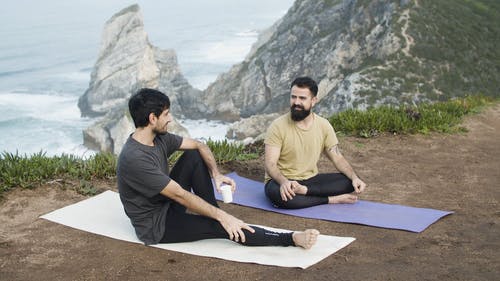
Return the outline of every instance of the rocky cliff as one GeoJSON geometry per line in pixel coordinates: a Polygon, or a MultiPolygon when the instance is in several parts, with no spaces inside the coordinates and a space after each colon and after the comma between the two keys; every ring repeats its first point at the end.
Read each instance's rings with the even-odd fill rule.
{"type": "Polygon", "coordinates": [[[500,34],[500,1],[404,0],[349,0],[337,1],[303,0],[296,1],[283,18],[271,28],[245,60],[217,79],[202,95],[210,106],[196,109],[216,118],[244,118],[257,114],[278,112],[287,110],[289,85],[293,78],[302,75],[308,75],[318,80],[320,101],[315,111],[325,116],[350,108],[364,109],[381,104],[401,105],[448,99],[452,97],[474,94],[499,95],[500,48],[496,48],[500,34]]]}
{"type": "Polygon", "coordinates": [[[284,17],[263,33],[244,61],[222,74],[203,92],[193,89],[182,76],[177,67],[173,51],[159,51],[148,43],[137,6],[133,6],[115,15],[108,23],[103,35],[103,46],[88,90],[79,102],[82,112],[87,115],[103,114],[112,108],[117,108],[135,90],[141,86],[157,87],[172,97],[175,106],[191,119],[200,117],[236,121],[227,136],[246,140],[245,131],[251,131],[251,137],[262,136],[265,126],[275,114],[288,110],[289,84],[297,76],[308,75],[319,81],[319,101],[314,111],[325,116],[349,108],[363,109],[381,104],[400,104],[442,100],[472,94],[499,95],[500,81],[500,50],[497,46],[500,35],[500,1],[470,0],[297,0],[284,17]]]}
{"type": "MultiPolygon", "coordinates": [[[[98,121],[83,132],[85,145],[96,150],[118,153],[128,136],[134,129],[133,123],[127,112],[127,106],[128,98],[139,89],[145,87],[158,88],[170,96],[173,112],[181,112],[180,105],[177,98],[179,92],[188,93],[192,92],[194,96],[200,92],[189,85],[180,72],[175,52],[174,50],[162,50],[151,45],[144,29],[143,19],[138,5],[132,5],[116,14],[106,22],[102,35],[101,45],[97,61],[91,74],[91,80],[88,88],[84,95],[80,97],[78,105],[83,116],[102,116],[98,121]]],[[[182,135],[189,135],[186,130],[175,121],[169,128],[176,133],[182,135]]]]}

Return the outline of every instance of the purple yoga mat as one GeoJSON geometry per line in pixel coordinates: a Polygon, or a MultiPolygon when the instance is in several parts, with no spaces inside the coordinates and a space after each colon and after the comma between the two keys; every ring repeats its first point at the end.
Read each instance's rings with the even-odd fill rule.
{"type": "MultiPolygon", "coordinates": [[[[237,187],[236,191],[233,195],[233,203],[241,205],[265,210],[294,216],[319,219],[340,222],[352,223],[385,228],[404,230],[414,232],[421,232],[433,223],[445,216],[454,212],[424,208],[420,208],[391,204],[380,203],[360,200],[354,204],[322,205],[301,209],[282,209],[274,207],[264,194],[264,183],[239,176],[234,172],[226,175],[235,180],[237,187]]],[[[216,198],[222,201],[222,195],[215,191],[216,198]]]]}

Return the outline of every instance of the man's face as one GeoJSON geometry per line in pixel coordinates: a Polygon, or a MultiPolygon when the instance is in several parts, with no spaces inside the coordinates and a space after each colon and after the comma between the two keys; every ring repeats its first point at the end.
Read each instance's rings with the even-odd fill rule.
{"type": "Polygon", "coordinates": [[[166,134],[167,132],[167,126],[173,119],[170,113],[170,111],[169,109],[165,109],[157,118],[155,118],[156,121],[154,125],[153,132],[156,134],[166,134]]]}
{"type": "Polygon", "coordinates": [[[300,88],[294,85],[291,89],[290,103],[291,107],[290,106],[292,120],[296,121],[300,121],[305,119],[306,117],[310,115],[312,108],[316,102],[316,99],[308,88],[300,88]]]}

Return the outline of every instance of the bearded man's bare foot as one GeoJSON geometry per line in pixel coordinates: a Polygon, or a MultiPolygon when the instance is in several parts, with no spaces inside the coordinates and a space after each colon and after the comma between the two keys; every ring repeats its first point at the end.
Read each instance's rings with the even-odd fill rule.
{"type": "Polygon", "coordinates": [[[317,239],[317,238],[320,233],[318,230],[314,229],[308,229],[303,232],[294,232],[292,235],[293,240],[296,246],[299,246],[305,249],[309,249],[316,243],[317,239]]]}
{"type": "Polygon", "coordinates": [[[296,186],[292,187],[292,190],[296,193],[294,194],[299,194],[306,195],[308,190],[306,186],[302,185],[298,185],[300,186],[296,186]]]}
{"type": "Polygon", "coordinates": [[[350,194],[340,194],[342,195],[332,196],[328,196],[329,204],[339,204],[343,203],[346,204],[351,204],[356,202],[358,198],[356,195],[350,194]]]}

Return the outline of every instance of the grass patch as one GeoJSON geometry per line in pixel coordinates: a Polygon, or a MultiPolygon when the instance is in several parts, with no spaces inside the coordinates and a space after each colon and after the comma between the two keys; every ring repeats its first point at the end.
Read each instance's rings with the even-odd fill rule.
{"type": "Polygon", "coordinates": [[[486,105],[493,103],[493,98],[482,96],[467,96],[469,97],[453,99],[445,102],[441,102],[430,104],[421,104],[417,106],[407,106],[403,107],[387,106],[382,106],[363,111],[352,109],[338,113],[330,117],[329,121],[340,135],[350,135],[368,138],[376,136],[381,133],[411,134],[420,133],[426,134],[430,132],[435,132],[452,133],[465,131],[465,128],[459,126],[463,118],[467,114],[477,112],[486,105]]]}
{"type": "Polygon", "coordinates": [[[259,151],[256,149],[252,149],[251,146],[246,146],[240,143],[230,142],[226,140],[218,141],[214,141],[210,139],[207,142],[207,144],[213,153],[216,160],[218,164],[221,164],[236,160],[242,161],[247,160],[254,159],[259,157],[259,151]]]}
{"type": "MultiPolygon", "coordinates": [[[[110,153],[100,153],[93,156],[86,160],[72,155],[65,155],[48,157],[43,151],[30,156],[4,152],[0,156],[0,194],[14,187],[33,188],[54,178],[76,179],[88,182],[94,179],[115,177],[116,157],[110,153]]],[[[85,193],[90,192],[89,186],[80,184],[84,188],[77,188],[85,193]]]]}
{"type": "MultiPolygon", "coordinates": [[[[116,176],[116,169],[117,157],[110,153],[99,153],[87,159],[83,159],[79,157],[71,155],[53,156],[46,156],[45,152],[40,152],[29,156],[16,153],[3,152],[0,156],[0,196],[6,191],[16,187],[27,188],[34,188],[55,179],[60,179],[57,181],[71,180],[75,180],[79,183],[75,188],[76,191],[85,195],[95,195],[98,191],[92,184],[92,180],[101,179],[112,178],[116,176]]],[[[207,144],[213,152],[216,159],[217,163],[221,164],[235,160],[245,160],[257,158],[262,151],[250,146],[225,141],[215,141],[209,140],[207,144]]],[[[170,163],[175,163],[182,153],[178,151],[169,157],[170,163]]]]}

